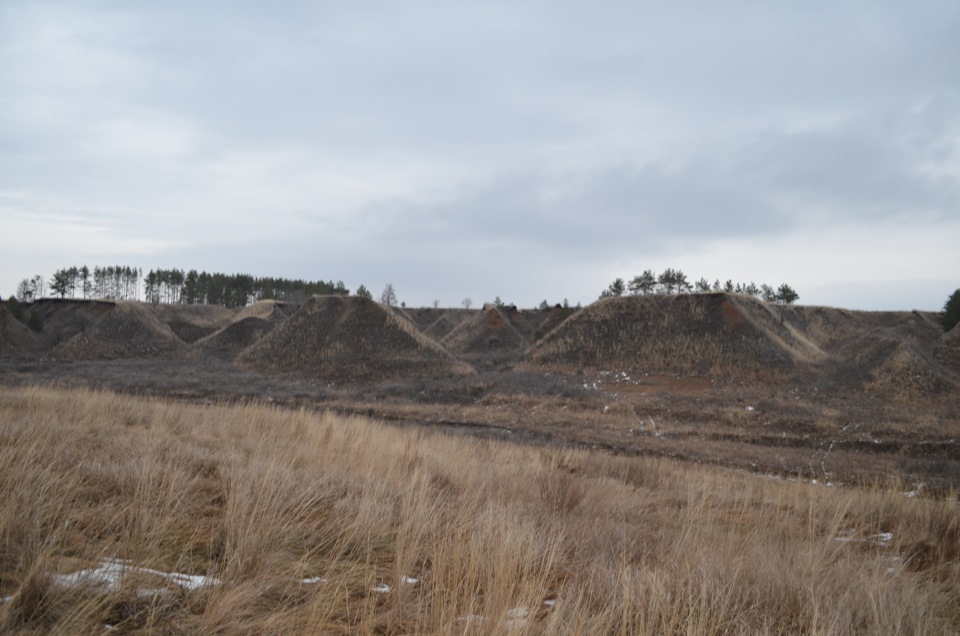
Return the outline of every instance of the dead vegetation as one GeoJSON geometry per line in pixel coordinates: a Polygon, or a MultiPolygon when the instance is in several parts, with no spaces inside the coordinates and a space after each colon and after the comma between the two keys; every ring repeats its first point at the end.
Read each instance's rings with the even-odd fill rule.
{"type": "Polygon", "coordinates": [[[0,490],[0,630],[9,633],[99,633],[109,629],[127,633],[534,634],[628,633],[633,634],[879,634],[954,633],[960,626],[960,515],[955,492],[940,500],[903,488],[828,487],[661,459],[615,457],[598,451],[534,447],[391,428],[362,419],[264,406],[189,405],[96,392],[29,389],[0,389],[0,490]]]}
{"type": "Polygon", "coordinates": [[[366,299],[353,297],[328,296],[312,298],[279,327],[238,356],[237,363],[246,367],[305,377],[329,383],[362,382],[406,375],[421,377],[459,375],[472,373],[470,366],[457,360],[441,346],[418,331],[410,322],[379,304],[366,299]]]}
{"type": "Polygon", "coordinates": [[[817,307],[776,306],[731,293],[611,298],[577,311],[561,308],[530,310],[490,305],[481,310],[391,308],[358,298],[317,297],[302,305],[265,301],[241,310],[91,301],[40,301],[30,310],[43,315],[44,330],[33,340],[16,320],[5,318],[0,379],[6,385],[66,383],[189,400],[267,400],[293,407],[322,405],[346,413],[375,414],[391,421],[573,447],[600,447],[619,454],[670,457],[773,474],[847,483],[900,479],[940,490],[960,487],[960,351],[956,331],[943,335],[934,315],[915,312],[860,312],[817,307]],[[446,334],[439,343],[427,334],[446,334]]]}

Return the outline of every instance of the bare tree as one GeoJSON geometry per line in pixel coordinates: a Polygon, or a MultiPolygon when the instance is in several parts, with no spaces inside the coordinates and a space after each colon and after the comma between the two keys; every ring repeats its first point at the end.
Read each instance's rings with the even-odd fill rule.
{"type": "Polygon", "coordinates": [[[34,282],[30,279],[25,278],[19,282],[16,291],[16,298],[22,303],[32,302],[35,292],[34,282]]]}
{"type": "Polygon", "coordinates": [[[380,302],[388,306],[392,306],[396,305],[397,301],[397,296],[393,287],[392,283],[387,283],[382,293],[380,298],[380,302]]]}
{"type": "Polygon", "coordinates": [[[39,299],[43,297],[44,293],[45,280],[44,280],[43,276],[38,274],[33,277],[32,282],[34,290],[34,298],[39,299]]]}
{"type": "Polygon", "coordinates": [[[434,309],[438,308],[440,300],[436,299],[433,301],[433,307],[434,309]]]}
{"type": "Polygon", "coordinates": [[[473,301],[468,297],[469,298],[464,298],[461,302],[462,306],[466,309],[470,309],[473,303],[473,301]]]}

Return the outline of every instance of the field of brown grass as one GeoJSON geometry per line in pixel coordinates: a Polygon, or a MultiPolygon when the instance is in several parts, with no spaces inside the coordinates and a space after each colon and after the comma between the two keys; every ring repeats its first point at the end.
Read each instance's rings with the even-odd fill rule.
{"type": "Polygon", "coordinates": [[[831,487],[664,459],[614,456],[600,450],[534,446],[391,427],[368,419],[262,405],[188,404],[87,390],[1,387],[0,409],[0,631],[6,633],[449,634],[941,634],[960,630],[960,509],[955,492],[935,497],[898,487],[831,487]]]}

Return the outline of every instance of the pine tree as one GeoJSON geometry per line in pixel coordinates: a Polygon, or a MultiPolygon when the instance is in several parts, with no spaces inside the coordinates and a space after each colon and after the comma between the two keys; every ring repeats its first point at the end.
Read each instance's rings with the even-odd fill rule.
{"type": "Polygon", "coordinates": [[[797,300],[800,296],[790,286],[784,283],[778,289],[776,296],[776,302],[783,304],[791,304],[797,300]]]}
{"type": "Polygon", "coordinates": [[[945,331],[949,331],[955,327],[960,321],[960,287],[949,296],[940,314],[940,320],[945,331]]]}

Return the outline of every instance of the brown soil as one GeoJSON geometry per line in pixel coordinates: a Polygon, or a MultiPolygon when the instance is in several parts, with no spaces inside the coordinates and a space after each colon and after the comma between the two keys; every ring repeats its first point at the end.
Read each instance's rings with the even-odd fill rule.
{"type": "Polygon", "coordinates": [[[439,345],[422,334],[408,321],[379,304],[362,298],[333,296],[318,296],[312,298],[284,323],[238,357],[237,362],[243,367],[310,378],[318,381],[340,383],[368,382],[400,377],[434,377],[471,373],[469,366],[458,361],[439,345]]]}
{"type": "Polygon", "coordinates": [[[242,310],[234,316],[229,324],[196,342],[191,353],[193,357],[209,355],[225,361],[232,360],[241,352],[260,340],[277,326],[286,320],[298,310],[301,305],[290,303],[281,303],[274,301],[261,301],[242,310]]]}
{"type": "Polygon", "coordinates": [[[32,310],[42,319],[43,328],[40,334],[40,338],[45,349],[56,346],[89,329],[101,318],[113,310],[116,304],[110,301],[52,299],[43,299],[34,303],[32,310]]]}
{"type": "MultiPolygon", "coordinates": [[[[54,348],[48,356],[60,360],[92,360],[169,355],[184,351],[184,345],[168,325],[162,322],[143,304],[129,301],[118,301],[101,316],[92,322],[89,327],[83,326],[80,332],[54,348]]],[[[101,304],[95,307],[96,312],[101,310],[101,304]]]]}
{"type": "Polygon", "coordinates": [[[393,309],[359,298],[314,297],[302,306],[263,302],[240,311],[76,300],[42,300],[33,305],[45,326],[36,337],[0,308],[0,383],[80,384],[190,399],[253,399],[293,405],[313,405],[463,433],[547,444],[594,446],[616,453],[653,454],[786,475],[853,480],[892,477],[960,487],[960,329],[943,335],[934,314],[911,312],[860,312],[818,307],[782,307],[729,293],[605,299],[577,312],[486,307],[481,310],[393,309]],[[197,330],[217,329],[189,346],[183,343],[186,324],[197,330]],[[428,335],[444,333],[442,345],[428,335]]]}
{"type": "Polygon", "coordinates": [[[960,373],[960,325],[957,325],[950,331],[942,336],[941,340],[937,344],[935,348],[935,356],[940,363],[956,372],[960,373]]]}
{"type": "Polygon", "coordinates": [[[181,341],[191,344],[223,327],[233,319],[237,312],[236,310],[214,305],[181,305],[153,304],[144,306],[162,322],[168,325],[181,341]]]}
{"type": "Polygon", "coordinates": [[[527,365],[567,372],[615,370],[634,374],[648,373],[719,377],[727,379],[742,377],[755,378],[760,374],[791,369],[799,362],[812,362],[824,357],[824,353],[776,315],[775,310],[754,299],[724,294],[634,297],[613,298],[601,300],[582,310],[541,339],[524,359],[527,365]]]}
{"type": "Polygon", "coordinates": [[[451,352],[463,354],[468,353],[487,353],[505,349],[517,351],[523,351],[530,343],[514,325],[509,313],[517,313],[515,309],[511,311],[488,304],[472,319],[463,323],[447,335],[441,342],[451,352]]]}
{"type": "Polygon", "coordinates": [[[37,336],[28,328],[17,320],[9,311],[4,302],[0,301],[0,356],[7,355],[15,355],[20,353],[37,351],[41,346],[37,336]]]}

